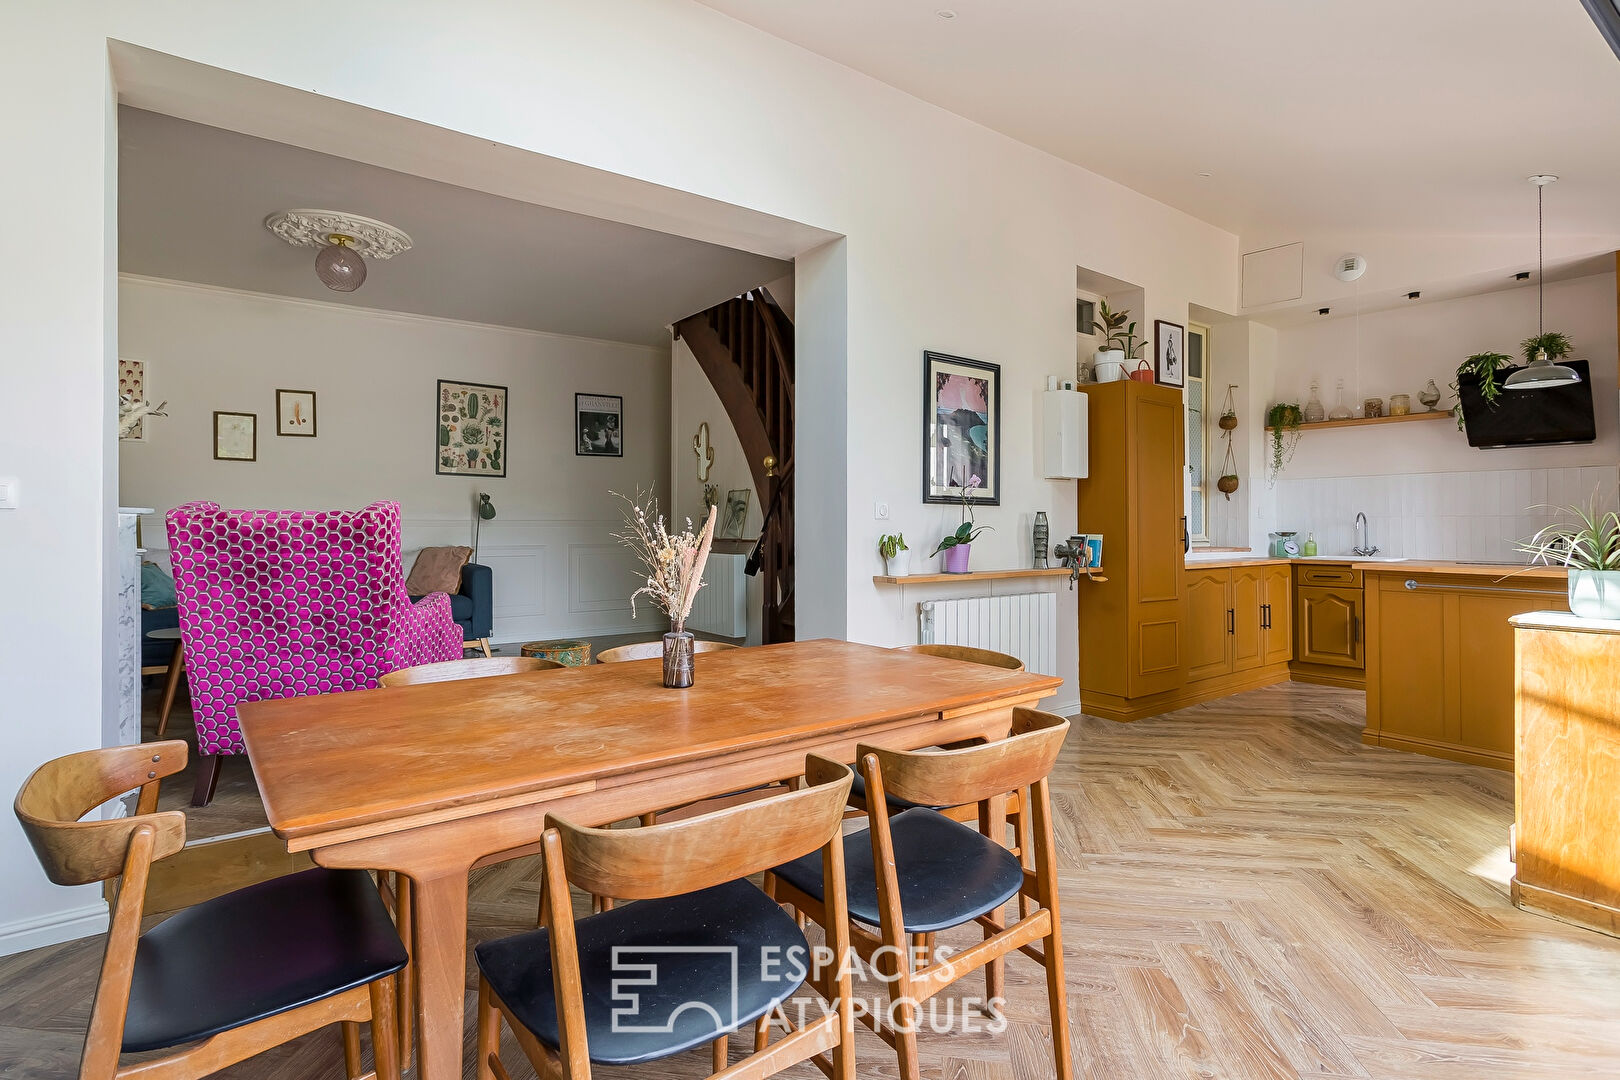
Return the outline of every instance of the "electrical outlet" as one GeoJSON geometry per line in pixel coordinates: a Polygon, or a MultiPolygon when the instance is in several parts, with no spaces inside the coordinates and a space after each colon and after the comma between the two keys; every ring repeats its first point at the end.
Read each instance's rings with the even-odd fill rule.
{"type": "Polygon", "coordinates": [[[879,501],[874,503],[874,514],[876,520],[888,520],[890,517],[890,510],[889,505],[885,502],[879,501]]]}

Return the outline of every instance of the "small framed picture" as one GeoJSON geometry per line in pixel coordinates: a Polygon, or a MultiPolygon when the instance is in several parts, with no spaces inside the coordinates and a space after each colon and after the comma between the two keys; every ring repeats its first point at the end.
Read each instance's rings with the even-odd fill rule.
{"type": "Polygon", "coordinates": [[[213,412],[214,430],[214,460],[256,462],[256,414],[219,411],[213,412]]]}
{"type": "Polygon", "coordinates": [[[1182,388],[1185,384],[1185,326],[1162,320],[1155,320],[1155,375],[1157,383],[1182,388]]]}
{"type": "Polygon", "coordinates": [[[576,393],[576,456],[623,456],[622,396],[576,393]]]}
{"type": "Polygon", "coordinates": [[[293,437],[316,437],[316,395],[315,391],[278,389],[276,393],[277,419],[277,435],[293,437]]]}
{"type": "Polygon", "coordinates": [[[731,539],[740,539],[744,536],[751,494],[751,489],[730,489],[727,493],[726,502],[721,515],[718,535],[722,538],[731,539]]]}
{"type": "Polygon", "coordinates": [[[1077,299],[1077,333],[1088,335],[1094,334],[1095,312],[1095,306],[1093,301],[1082,299],[1077,299]]]}

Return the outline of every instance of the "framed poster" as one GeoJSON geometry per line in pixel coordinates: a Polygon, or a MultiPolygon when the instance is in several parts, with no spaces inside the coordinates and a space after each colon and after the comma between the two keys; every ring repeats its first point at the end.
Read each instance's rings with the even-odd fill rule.
{"type": "Polygon", "coordinates": [[[728,539],[741,539],[744,535],[750,501],[751,489],[730,489],[727,493],[726,501],[720,520],[718,536],[728,539]]]}
{"type": "Polygon", "coordinates": [[[923,502],[948,505],[962,502],[964,488],[973,488],[972,502],[982,505],[999,505],[1000,431],[1000,366],[995,364],[928,351],[924,355],[923,502]]]}
{"type": "Polygon", "coordinates": [[[576,393],[576,456],[623,456],[622,396],[576,393]]]}
{"type": "Polygon", "coordinates": [[[256,462],[256,414],[219,411],[213,412],[214,435],[214,460],[256,462]]]}
{"type": "Polygon", "coordinates": [[[277,389],[276,393],[277,435],[292,437],[316,437],[316,395],[315,391],[277,389]]]}
{"type": "Polygon", "coordinates": [[[1155,378],[1158,383],[1176,387],[1185,387],[1185,326],[1162,320],[1155,320],[1155,378]]]}
{"type": "MultiPolygon", "coordinates": [[[[146,390],[144,362],[140,360],[120,358],[118,362],[118,393],[121,409],[126,406],[138,406],[146,401],[146,390]]],[[[144,418],[136,421],[127,434],[121,435],[121,439],[145,441],[144,418]]]]}
{"type": "Polygon", "coordinates": [[[507,476],[507,387],[457,382],[440,379],[437,383],[436,406],[436,473],[443,475],[461,475],[503,477],[507,476]]]}

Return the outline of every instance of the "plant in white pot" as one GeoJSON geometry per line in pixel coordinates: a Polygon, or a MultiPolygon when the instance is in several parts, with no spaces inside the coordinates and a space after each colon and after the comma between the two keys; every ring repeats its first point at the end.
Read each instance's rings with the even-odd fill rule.
{"type": "Polygon", "coordinates": [[[1620,620],[1620,513],[1599,511],[1595,503],[1585,507],[1562,507],[1555,511],[1564,519],[1545,526],[1529,540],[1518,544],[1519,549],[1533,556],[1532,562],[1568,567],[1568,596],[1570,609],[1577,616],[1595,619],[1620,620]]]}
{"type": "Polygon", "coordinates": [[[878,545],[879,551],[884,563],[885,575],[891,577],[905,576],[907,572],[907,561],[899,557],[901,552],[910,551],[901,532],[897,534],[885,534],[879,537],[878,545]]]}
{"type": "Polygon", "coordinates": [[[1126,310],[1114,312],[1105,298],[1098,302],[1098,316],[1093,325],[1093,332],[1105,337],[1105,346],[1097,351],[1094,358],[1094,371],[1097,382],[1118,381],[1125,378],[1125,364],[1128,359],[1136,359],[1146,341],[1137,341],[1135,334],[1137,323],[1129,320],[1130,312],[1126,310]]]}

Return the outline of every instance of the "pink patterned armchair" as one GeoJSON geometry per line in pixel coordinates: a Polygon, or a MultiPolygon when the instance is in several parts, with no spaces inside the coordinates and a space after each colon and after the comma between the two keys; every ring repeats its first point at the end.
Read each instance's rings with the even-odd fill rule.
{"type": "Polygon", "coordinates": [[[403,585],[399,503],[382,501],[357,511],[222,510],[216,503],[194,502],[169,511],[167,522],[185,662],[198,739],[197,780],[192,804],[205,805],[212,799],[221,755],[245,751],[236,716],[236,703],[377,687],[379,676],[402,667],[461,658],[463,637],[446,594],[433,594],[412,606],[403,585]]]}

